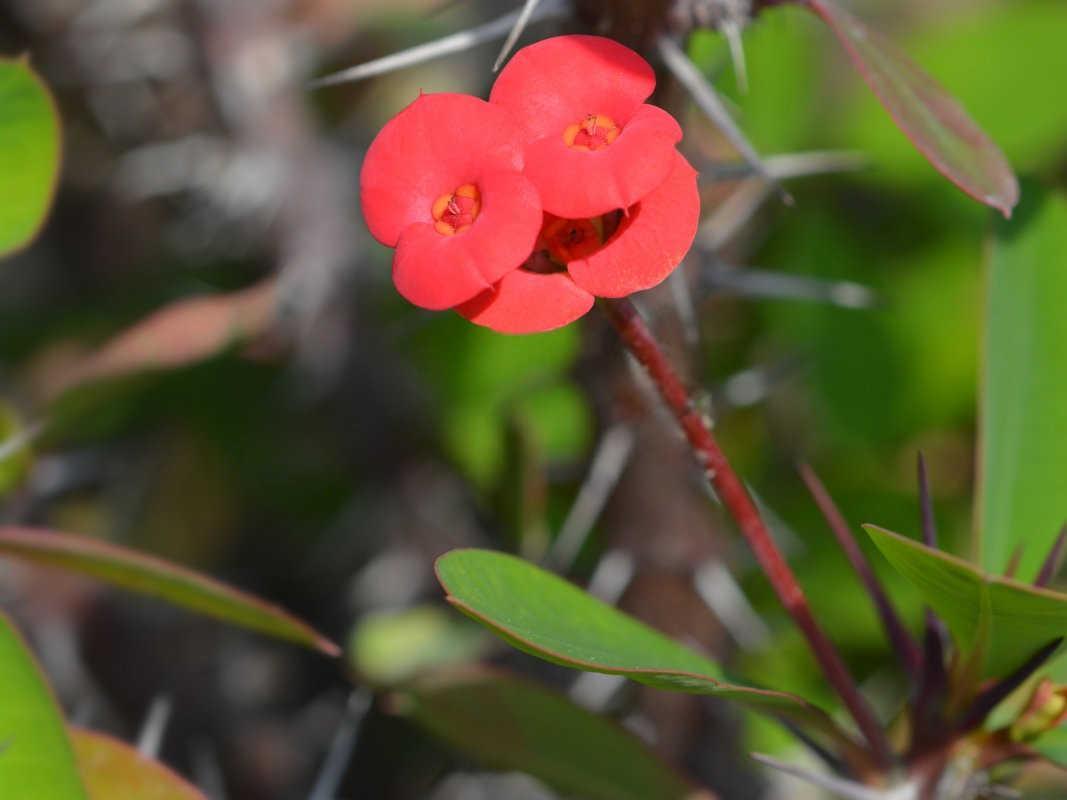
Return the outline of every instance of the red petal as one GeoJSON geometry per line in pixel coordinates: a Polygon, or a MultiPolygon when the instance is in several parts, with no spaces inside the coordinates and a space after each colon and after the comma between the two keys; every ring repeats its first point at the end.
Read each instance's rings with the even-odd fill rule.
{"type": "Polygon", "coordinates": [[[385,125],[367,151],[360,177],[361,199],[365,221],[373,236],[387,246],[395,246],[403,229],[416,222],[432,222],[431,208],[436,199],[464,184],[477,182],[486,171],[520,171],[522,167],[521,146],[517,128],[505,110],[474,97],[460,94],[423,94],[385,125]]]}
{"type": "Polygon", "coordinates": [[[595,295],[605,297],[621,297],[656,285],[666,278],[681,261],[691,245],[699,222],[700,202],[695,172],[682,155],[676,153],[673,168],[665,182],[630,210],[611,239],[591,256],[568,263],[568,270],[575,283],[595,295]]]}
{"type": "Polygon", "coordinates": [[[568,147],[559,134],[553,134],[533,143],[527,148],[525,173],[538,189],[544,210],[557,216],[570,219],[588,218],[633,205],[664,181],[674,165],[675,145],[683,136],[678,123],[669,113],[652,105],[642,105],[614,142],[599,150],[583,151],[568,147]]]}
{"type": "Polygon", "coordinates": [[[507,107],[531,139],[554,134],[560,136],[569,124],[580,121],[588,114],[604,114],[623,126],[655,88],[655,75],[649,64],[635,52],[611,39],[585,35],[567,35],[543,40],[518,51],[498,76],[490,95],[490,102],[507,107]]]}
{"type": "Polygon", "coordinates": [[[489,291],[460,306],[456,310],[470,321],[502,333],[515,334],[545,332],[569,324],[589,311],[594,301],[594,297],[579,287],[564,273],[541,274],[517,269],[508,274],[489,291]]]}
{"type": "Polygon", "coordinates": [[[414,305],[436,310],[450,308],[473,297],[522,264],[529,255],[537,238],[543,218],[536,191],[531,183],[519,173],[499,172],[482,175],[479,181],[481,196],[481,209],[471,228],[450,237],[438,233],[430,223],[417,223],[406,227],[400,235],[394,260],[393,277],[397,290],[414,305]]]}

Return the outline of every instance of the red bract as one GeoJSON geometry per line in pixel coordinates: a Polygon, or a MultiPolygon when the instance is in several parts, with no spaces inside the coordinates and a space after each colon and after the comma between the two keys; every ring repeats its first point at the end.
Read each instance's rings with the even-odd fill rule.
{"type": "Polygon", "coordinates": [[[519,268],[508,274],[490,290],[456,308],[468,320],[501,333],[518,334],[545,332],[571,323],[589,311],[594,301],[594,296],[577,286],[564,271],[544,274],[519,268]]]}
{"type": "Polygon", "coordinates": [[[624,212],[616,210],[593,218],[563,219],[547,213],[533,254],[521,268],[510,273],[489,290],[456,309],[473,322],[506,333],[527,333],[550,330],[569,323],[588,312],[595,296],[620,297],[655,286],[667,277],[680,262],[693,241],[699,219],[699,199],[695,171],[681,155],[672,150],[672,168],[663,183],[624,212]]]}
{"type": "Polygon", "coordinates": [[[520,131],[505,110],[473,97],[457,94],[423,95],[386,124],[368,150],[361,173],[361,200],[366,223],[377,240],[396,249],[393,279],[399,292],[413,304],[432,309],[450,308],[482,293],[528,258],[543,219],[538,194],[529,180],[521,174],[523,159],[520,131]]]}
{"type": "Polygon", "coordinates": [[[683,136],[677,123],[667,112],[643,102],[656,86],[652,68],[638,54],[612,40],[594,36],[570,35],[544,40],[518,51],[498,77],[490,96],[490,102],[507,110],[520,126],[526,139],[524,174],[537,186],[544,210],[567,219],[589,218],[633,205],[664,181],[674,164],[674,146],[683,136]]]}

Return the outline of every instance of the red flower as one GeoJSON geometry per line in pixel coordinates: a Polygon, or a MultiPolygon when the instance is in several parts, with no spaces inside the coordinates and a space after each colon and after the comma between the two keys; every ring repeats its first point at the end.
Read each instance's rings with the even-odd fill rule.
{"type": "Polygon", "coordinates": [[[383,244],[396,248],[392,275],[398,291],[413,304],[431,309],[451,308],[485,291],[528,258],[541,226],[542,216],[537,190],[521,172],[523,161],[521,133],[505,110],[473,97],[457,94],[422,95],[387,124],[372,143],[365,158],[360,178],[363,213],[372,235],[383,244]]]}
{"type": "Polygon", "coordinates": [[[664,110],[643,103],[655,87],[654,71],[637,53],[608,38],[571,34],[544,40],[518,51],[498,77],[490,96],[491,103],[505,108],[520,125],[527,140],[524,174],[537,186],[545,210],[560,217],[572,219],[590,218],[635,204],[665,180],[674,162],[674,144],[683,137],[677,122],[664,110]]]}
{"type": "Polygon", "coordinates": [[[594,296],[619,297],[653,287],[666,278],[681,261],[693,241],[699,219],[699,199],[693,167],[672,148],[672,166],[666,180],[624,212],[616,210],[593,218],[563,219],[547,213],[534,252],[522,267],[504,276],[496,285],[456,309],[469,320],[504,333],[532,333],[564,326],[585,314],[593,304],[594,296]]]}

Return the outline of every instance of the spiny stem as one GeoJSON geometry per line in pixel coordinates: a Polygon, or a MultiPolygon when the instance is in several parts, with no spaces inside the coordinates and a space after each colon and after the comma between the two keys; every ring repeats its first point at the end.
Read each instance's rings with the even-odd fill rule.
{"type": "Polygon", "coordinates": [[[782,604],[804,636],[828,680],[840,697],[871,747],[872,754],[883,767],[889,767],[893,758],[884,730],[867,701],[860,692],[833,644],[819,625],[795,576],[773,539],[743,483],[733,470],[691,398],[681,379],[660,348],[655,338],[630,300],[623,298],[602,300],[602,307],[625,345],[650,376],[663,400],[674,415],[707,479],[745,538],[782,604]]]}
{"type": "Polygon", "coordinates": [[[812,468],[806,464],[800,464],[798,468],[804,482],[827,522],[845,555],[866,589],[879,615],[891,645],[905,672],[913,677],[918,677],[922,668],[922,654],[900,619],[865,555],[855,540],[849,526],[827,490],[812,468]]]}

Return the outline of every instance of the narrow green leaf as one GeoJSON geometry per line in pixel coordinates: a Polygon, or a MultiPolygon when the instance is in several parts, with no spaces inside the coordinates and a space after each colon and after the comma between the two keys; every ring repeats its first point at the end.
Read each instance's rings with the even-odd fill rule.
{"type": "Polygon", "coordinates": [[[12,60],[0,59],[0,188],[0,258],[29,243],[41,227],[50,207],[58,176],[60,157],[60,129],[55,105],[47,88],[30,67],[26,58],[12,60]]]}
{"type": "Polygon", "coordinates": [[[0,798],[31,798],[35,800],[83,800],[87,797],[79,778],[73,751],[65,730],[65,724],[50,689],[20,636],[8,619],[0,613],[0,714],[0,798]]]}
{"type": "Polygon", "coordinates": [[[87,537],[29,528],[0,527],[0,554],[84,574],[133,592],[149,595],[209,616],[274,637],[315,649],[332,656],[340,655],[340,649],[335,644],[280,608],[191,570],[111,544],[87,537]]]}
{"type": "Polygon", "coordinates": [[[964,653],[979,649],[981,677],[1002,677],[1020,665],[1037,650],[1067,632],[1067,595],[1034,587],[1003,577],[984,573],[975,566],[956,557],[876,526],[865,525],[866,530],[887,560],[918,589],[923,598],[947,624],[964,653]]]}
{"type": "Polygon", "coordinates": [[[206,800],[205,796],[181,777],[157,761],[142,756],[136,749],[107,735],[71,726],[69,732],[76,756],[78,767],[91,800],[117,800],[124,797],[133,800],[206,800]]]}
{"type": "Polygon", "coordinates": [[[998,225],[991,252],[988,287],[984,378],[982,406],[978,537],[981,563],[989,571],[1002,572],[1016,546],[1023,546],[1018,575],[1033,578],[1067,517],[1067,361],[1063,356],[1067,338],[1067,313],[1063,313],[1067,290],[1067,200],[1062,195],[1043,193],[1036,185],[1027,185],[1024,202],[1013,221],[998,225]]]}
{"type": "Polygon", "coordinates": [[[571,796],[585,800],[696,800],[709,796],[696,790],[657,758],[639,739],[616,725],[577,706],[556,692],[513,677],[476,670],[420,680],[396,696],[398,709],[439,738],[493,768],[522,771],[571,796]]]}
{"type": "Polygon", "coordinates": [[[870,29],[832,0],[810,0],[808,6],[826,22],[847,52],[854,65],[903,133],[939,172],[976,200],[997,209],[1006,217],[1010,217],[1019,197],[1019,186],[1011,167],[999,149],[977,125],[954,97],[947,92],[885,37],[870,29]]]}
{"type": "Polygon", "coordinates": [[[852,743],[823,710],[792,694],[727,683],[717,665],[558,577],[514,556],[483,550],[455,550],[439,558],[435,569],[452,605],[488,627],[518,649],[548,661],[581,670],[622,675],[639,682],[667,690],[728,697],[764,713],[789,720],[823,736],[835,746],[852,749],[852,743]]]}

